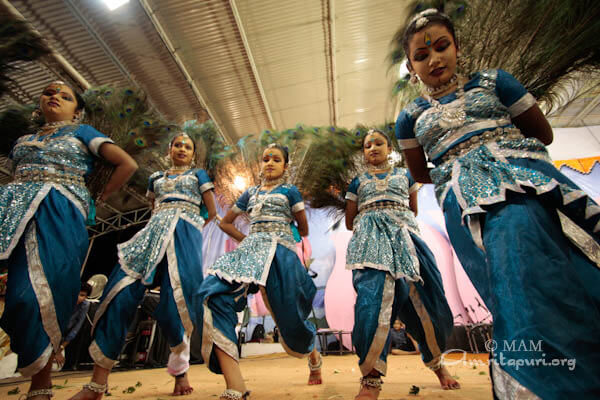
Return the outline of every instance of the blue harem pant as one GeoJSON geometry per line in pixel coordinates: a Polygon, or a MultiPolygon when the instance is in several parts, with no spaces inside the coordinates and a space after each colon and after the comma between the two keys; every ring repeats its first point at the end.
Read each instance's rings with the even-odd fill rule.
{"type": "Polygon", "coordinates": [[[361,372],[365,377],[374,369],[384,376],[387,370],[386,362],[390,339],[389,332],[394,320],[399,318],[406,326],[407,332],[417,341],[424,363],[430,368],[436,371],[441,365],[441,356],[444,351],[447,337],[451,334],[453,326],[453,317],[445,297],[441,276],[437,268],[434,257],[425,243],[417,236],[411,233],[420,265],[420,275],[424,282],[413,282],[402,279],[395,280],[389,272],[368,268],[353,270],[353,283],[357,296],[354,313],[355,317],[352,340],[358,356],[361,372]]]}
{"type": "Polygon", "coordinates": [[[4,311],[0,321],[0,325],[10,338],[12,351],[18,354],[18,368],[23,376],[32,376],[39,372],[48,362],[53,353],[58,350],[76,303],[80,287],[80,270],[84,261],[88,245],[88,236],[85,226],[85,218],[72,202],[52,188],[47,196],[41,202],[8,260],[8,277],[4,311]]]}
{"type": "MultiPolygon", "coordinates": [[[[565,236],[557,210],[563,210],[579,226],[591,232],[593,227],[586,226],[585,198],[565,205],[559,191],[555,190],[541,195],[507,192],[506,201],[485,207],[486,213],[476,215],[480,222],[484,251],[477,247],[469,229],[462,221],[461,211],[453,191],[449,192],[443,204],[447,231],[462,265],[492,314],[494,323],[493,335],[497,346],[493,354],[492,374],[495,393],[500,399],[511,398],[520,385],[543,399],[600,399],[600,282],[600,269],[565,236]]],[[[510,159],[513,163],[540,170],[564,184],[577,187],[550,164],[536,160],[510,159]]]]}
{"type": "MultiPolygon", "coordinates": [[[[280,331],[280,340],[287,353],[296,357],[304,357],[311,353],[314,347],[316,329],[312,323],[307,320],[312,308],[312,302],[316,292],[316,288],[306,269],[301,263],[296,253],[278,243],[265,285],[260,287],[263,298],[273,317],[280,331]]],[[[237,313],[243,311],[247,303],[247,293],[260,290],[255,284],[230,283],[214,275],[208,275],[194,298],[197,309],[197,328],[201,329],[202,345],[202,355],[210,370],[218,375],[222,372],[214,350],[215,345],[235,360],[239,360],[237,335],[235,329],[238,322],[237,313]]]]}
{"type": "Polygon", "coordinates": [[[117,264],[110,277],[101,300],[101,304],[94,318],[93,339],[89,351],[95,363],[104,368],[111,369],[117,361],[125,342],[128,330],[134,318],[138,305],[142,302],[146,289],[160,285],[160,301],[155,311],[154,316],[165,335],[171,348],[171,352],[177,354],[188,351],[189,339],[191,335],[195,318],[195,310],[192,304],[193,293],[203,282],[202,267],[202,233],[186,221],[180,219],[177,223],[173,238],[168,245],[165,256],[156,267],[156,273],[152,285],[145,286],[141,280],[130,277],[117,264]]]}

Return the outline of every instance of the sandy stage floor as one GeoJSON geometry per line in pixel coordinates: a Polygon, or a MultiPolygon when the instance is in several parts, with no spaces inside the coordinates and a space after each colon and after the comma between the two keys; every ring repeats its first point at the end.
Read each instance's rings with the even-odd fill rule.
{"type": "MultiPolygon", "coordinates": [[[[273,354],[246,358],[241,361],[241,367],[254,400],[316,400],[353,399],[358,390],[360,374],[355,355],[337,356],[325,356],[323,370],[324,384],[319,386],[306,386],[308,371],[306,360],[295,359],[284,354],[273,354]]],[[[390,356],[388,360],[388,372],[380,400],[417,399],[491,399],[491,387],[487,365],[473,365],[473,362],[461,362],[448,367],[450,373],[456,377],[462,386],[461,390],[451,391],[442,391],[434,374],[423,365],[418,355],[390,356]],[[408,395],[412,385],[418,386],[420,390],[418,396],[408,395]]],[[[166,369],[145,369],[123,372],[115,372],[110,376],[109,381],[112,395],[104,399],[124,400],[145,399],[174,399],[170,396],[174,380],[166,373],[166,369]],[[130,387],[135,390],[131,393],[122,393],[130,387]]],[[[225,387],[222,376],[214,375],[203,365],[193,365],[190,370],[190,380],[195,390],[193,394],[180,399],[205,399],[216,400],[225,387]]],[[[65,400],[77,392],[84,383],[88,382],[90,373],[65,373],[54,378],[54,383],[61,386],[56,388],[54,400],[65,400]]],[[[19,395],[26,392],[29,383],[5,382],[0,382],[0,399],[17,399],[19,395]],[[9,395],[8,392],[18,387],[19,394],[9,395]]],[[[487,355],[470,356],[475,357],[485,362],[487,355]]]]}

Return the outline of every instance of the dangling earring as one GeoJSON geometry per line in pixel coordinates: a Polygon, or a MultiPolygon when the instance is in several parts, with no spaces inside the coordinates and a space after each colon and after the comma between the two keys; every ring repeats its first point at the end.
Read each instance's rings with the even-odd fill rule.
{"type": "Polygon", "coordinates": [[[41,109],[38,107],[31,113],[30,120],[33,121],[37,120],[41,115],[41,109]]]}
{"type": "Polygon", "coordinates": [[[419,81],[417,76],[415,72],[410,72],[410,77],[409,82],[414,85],[417,85],[419,81]]]}
{"type": "Polygon", "coordinates": [[[72,122],[76,124],[80,124],[83,120],[85,114],[85,110],[83,108],[81,111],[75,114],[74,115],[72,121],[72,122]]]}

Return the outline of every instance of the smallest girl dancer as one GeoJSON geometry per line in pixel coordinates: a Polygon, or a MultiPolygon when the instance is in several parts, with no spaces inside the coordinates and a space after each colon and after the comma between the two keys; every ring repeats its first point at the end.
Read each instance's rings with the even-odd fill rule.
{"type": "Polygon", "coordinates": [[[308,364],[310,369],[309,384],[321,384],[321,357],[314,346],[316,329],[312,323],[307,320],[316,291],[315,285],[298,257],[290,225],[295,219],[301,236],[308,235],[308,226],[301,195],[295,186],[286,183],[284,174],[288,166],[288,150],[273,143],[265,149],[262,156],[262,181],[260,186],[253,186],[243,193],[233,207],[222,220],[220,226],[223,231],[241,243],[236,249],[221,256],[208,271],[209,276],[204,280],[196,299],[198,305],[203,307],[197,311],[198,318],[197,327],[202,327],[202,355],[212,372],[224,374],[227,388],[221,395],[220,400],[235,400],[248,399],[249,395],[238,362],[237,336],[235,330],[238,320],[237,313],[246,308],[246,294],[261,291],[263,298],[281,333],[280,340],[287,353],[298,358],[309,356],[308,364]],[[233,222],[242,212],[247,212],[250,218],[250,233],[246,237],[234,227],[233,222]]]}
{"type": "Polygon", "coordinates": [[[353,270],[353,284],[357,294],[355,306],[355,322],[352,336],[354,345],[359,356],[359,366],[363,375],[360,392],[355,399],[377,399],[382,385],[381,376],[386,375],[386,360],[389,347],[390,324],[398,318],[405,323],[407,331],[418,342],[424,363],[436,374],[443,389],[456,389],[460,387],[442,364],[441,356],[453,326],[453,318],[445,297],[441,278],[432,253],[421,238],[415,216],[417,212],[417,185],[405,168],[393,168],[387,161],[392,148],[390,138],[382,131],[370,130],[363,140],[363,151],[369,171],[354,178],[346,192],[346,227],[354,232],[347,249],[347,268],[353,270]]]}

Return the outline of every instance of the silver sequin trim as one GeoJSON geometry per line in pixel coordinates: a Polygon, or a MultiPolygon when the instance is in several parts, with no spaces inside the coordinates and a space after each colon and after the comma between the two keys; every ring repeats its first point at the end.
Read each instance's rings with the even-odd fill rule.
{"type": "Polygon", "coordinates": [[[111,358],[106,357],[100,348],[95,340],[94,340],[89,347],[89,353],[94,362],[101,367],[106,369],[111,370],[118,360],[109,359],[111,358]]]}
{"type": "Polygon", "coordinates": [[[42,323],[45,331],[49,338],[52,345],[55,350],[59,349],[62,336],[58,322],[55,309],[52,291],[47,280],[40,257],[37,238],[37,224],[33,222],[25,235],[25,245],[27,257],[29,278],[34,292],[39,305],[42,323]]]}
{"type": "Polygon", "coordinates": [[[574,222],[567,216],[559,210],[557,210],[564,234],[593,262],[600,268],[600,245],[583,229],[574,222]]]}
{"type": "Polygon", "coordinates": [[[362,375],[365,376],[375,369],[384,376],[387,371],[387,364],[379,358],[386,343],[390,328],[390,322],[394,297],[395,286],[395,282],[391,275],[386,272],[378,321],[378,326],[375,333],[367,354],[363,363],[359,365],[362,375]]]}
{"type": "Polygon", "coordinates": [[[410,287],[409,296],[419,318],[425,334],[425,341],[434,359],[424,364],[432,370],[438,370],[441,366],[441,351],[437,342],[433,325],[430,317],[425,307],[422,302],[419,294],[417,291],[414,283],[409,283],[410,287]]]}
{"type": "Polygon", "coordinates": [[[530,93],[526,93],[525,95],[508,108],[508,110],[512,118],[516,117],[528,110],[534,105],[536,104],[536,99],[530,93]]]}
{"type": "Polygon", "coordinates": [[[193,330],[193,325],[189,313],[182,288],[180,275],[178,269],[178,265],[175,248],[174,240],[170,240],[166,253],[167,257],[169,276],[173,293],[173,297],[186,335],[190,337],[193,330]]]}
{"type": "Polygon", "coordinates": [[[492,373],[494,385],[493,389],[497,397],[502,400],[542,400],[530,391],[497,365],[493,364],[492,367],[492,373]]]}
{"type": "Polygon", "coordinates": [[[17,370],[25,377],[29,377],[34,375],[41,371],[47,364],[49,360],[53,353],[53,347],[51,342],[47,347],[37,359],[26,367],[20,368],[17,370]]]}

